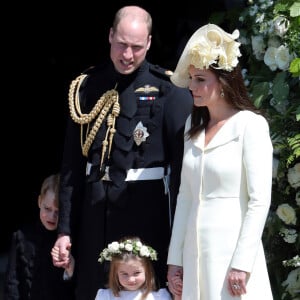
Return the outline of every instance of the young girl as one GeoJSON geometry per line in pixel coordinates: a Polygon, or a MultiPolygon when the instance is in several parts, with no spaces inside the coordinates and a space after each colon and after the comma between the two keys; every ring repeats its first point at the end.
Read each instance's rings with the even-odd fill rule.
{"type": "Polygon", "coordinates": [[[6,274],[4,290],[5,300],[15,300],[19,299],[26,300],[74,300],[73,285],[72,280],[67,281],[63,279],[72,277],[74,266],[74,259],[70,257],[70,263],[66,269],[58,268],[53,265],[50,252],[57,236],[58,210],[58,198],[59,174],[52,174],[43,181],[38,199],[39,213],[39,219],[36,223],[24,226],[23,228],[16,231],[13,235],[11,249],[6,274]]]}
{"type": "Polygon", "coordinates": [[[157,253],[153,248],[142,243],[140,239],[136,237],[131,238],[125,238],[119,241],[112,242],[100,254],[98,262],[110,261],[109,277],[108,282],[108,289],[99,289],[96,296],[95,300],[171,300],[172,298],[169,292],[165,288],[157,289],[155,281],[155,276],[152,263],[153,260],[157,260],[157,253]]]}

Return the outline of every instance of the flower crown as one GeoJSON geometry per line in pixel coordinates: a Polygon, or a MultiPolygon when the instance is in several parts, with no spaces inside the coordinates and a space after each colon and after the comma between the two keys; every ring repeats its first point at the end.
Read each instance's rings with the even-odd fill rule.
{"type": "Polygon", "coordinates": [[[157,253],[152,247],[142,244],[142,242],[138,240],[128,239],[127,240],[120,242],[115,241],[109,244],[107,248],[103,249],[99,256],[98,262],[111,261],[113,256],[119,256],[125,253],[131,253],[137,256],[149,258],[151,260],[157,260],[157,253]]]}

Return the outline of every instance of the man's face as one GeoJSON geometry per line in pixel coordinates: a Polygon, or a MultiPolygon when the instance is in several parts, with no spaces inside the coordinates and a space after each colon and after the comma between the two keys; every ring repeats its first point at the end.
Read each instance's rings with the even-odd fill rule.
{"type": "Polygon", "coordinates": [[[111,45],[110,54],[111,59],[117,71],[122,74],[130,74],[133,72],[141,65],[145,58],[148,50],[151,44],[151,35],[149,35],[146,23],[132,20],[124,18],[126,19],[121,20],[117,27],[117,31],[110,30],[109,41],[111,45]]]}

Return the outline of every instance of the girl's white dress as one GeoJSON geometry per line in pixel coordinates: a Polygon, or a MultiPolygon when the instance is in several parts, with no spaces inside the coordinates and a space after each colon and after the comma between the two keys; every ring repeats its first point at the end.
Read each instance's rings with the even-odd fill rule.
{"type": "MultiPolygon", "coordinates": [[[[120,293],[120,297],[115,297],[110,289],[99,289],[96,296],[95,300],[140,300],[141,298],[142,292],[141,290],[133,291],[121,291],[120,293]]],[[[147,300],[172,300],[172,298],[169,292],[164,288],[160,289],[160,290],[149,293],[146,299],[147,300]]]]}

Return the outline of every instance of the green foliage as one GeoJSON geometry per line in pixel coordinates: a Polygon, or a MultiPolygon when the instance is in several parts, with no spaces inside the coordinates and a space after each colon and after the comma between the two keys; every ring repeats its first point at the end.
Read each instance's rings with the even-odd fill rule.
{"type": "Polygon", "coordinates": [[[293,77],[299,77],[300,75],[300,58],[295,58],[291,63],[290,65],[289,72],[291,72],[293,77]]]}

